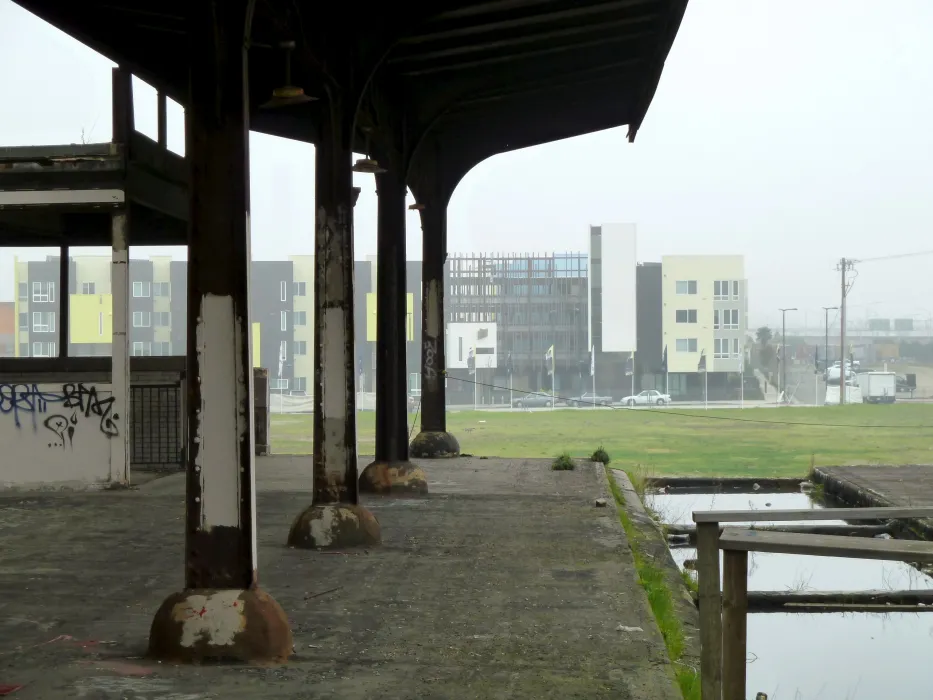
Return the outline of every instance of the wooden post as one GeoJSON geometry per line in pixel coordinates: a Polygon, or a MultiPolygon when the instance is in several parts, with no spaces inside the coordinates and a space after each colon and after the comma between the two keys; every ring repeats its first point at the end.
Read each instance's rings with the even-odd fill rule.
{"type": "Polygon", "coordinates": [[[722,631],[719,558],[719,522],[697,523],[697,572],[698,576],[701,649],[701,700],[722,700],[722,631]]]}
{"type": "Polygon", "coordinates": [[[746,700],[746,655],[748,551],[725,550],[724,554],[723,567],[723,586],[722,609],[723,700],[746,700]]]}

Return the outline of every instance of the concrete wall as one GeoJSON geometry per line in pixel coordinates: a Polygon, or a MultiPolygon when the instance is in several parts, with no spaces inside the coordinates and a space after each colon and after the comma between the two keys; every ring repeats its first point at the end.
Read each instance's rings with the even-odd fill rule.
{"type": "Polygon", "coordinates": [[[118,410],[109,383],[46,382],[0,384],[0,442],[4,449],[3,469],[0,473],[0,488],[86,487],[105,484],[110,480],[111,440],[120,440],[127,429],[122,412],[118,410]]]}

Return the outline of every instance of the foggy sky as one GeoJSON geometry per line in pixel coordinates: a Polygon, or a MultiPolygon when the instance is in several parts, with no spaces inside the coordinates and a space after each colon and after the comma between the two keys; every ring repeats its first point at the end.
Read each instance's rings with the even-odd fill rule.
{"type": "MultiPolygon", "coordinates": [[[[744,254],[746,261],[752,326],[779,321],[778,307],[799,306],[799,320],[815,326],[824,306],[839,304],[839,280],[834,268],[840,256],[865,258],[933,249],[933,45],[929,41],[933,4],[927,0],[810,0],[694,0],[688,9],[656,95],[635,144],[625,142],[625,127],[495,157],[477,166],[454,193],[449,212],[450,252],[586,251],[589,224],[632,221],[638,225],[638,260],[659,260],[663,254],[744,254]]],[[[0,2],[0,145],[72,143],[110,140],[110,62],[6,0],[0,2]]],[[[256,134],[251,140],[253,257],[283,260],[287,255],[313,252],[313,147],[256,134]]],[[[933,255],[862,264],[850,300],[852,317],[885,316],[933,317],[933,255]]],[[[363,189],[356,211],[356,258],[375,253],[376,201],[372,176],[356,176],[363,189]]],[[[137,82],[137,128],[154,136],[155,97],[137,82]]],[[[12,257],[54,252],[21,250],[0,252],[0,299],[12,299],[12,257]]],[[[409,258],[420,259],[420,224],[414,213],[409,218],[409,258]]],[[[175,106],[170,115],[170,146],[182,149],[181,109],[175,106]]]]}

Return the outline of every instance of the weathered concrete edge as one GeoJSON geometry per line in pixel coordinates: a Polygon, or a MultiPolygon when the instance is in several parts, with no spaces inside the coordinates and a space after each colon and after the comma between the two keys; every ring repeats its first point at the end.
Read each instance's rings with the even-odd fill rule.
{"type": "Polygon", "coordinates": [[[646,487],[651,488],[723,488],[753,491],[756,484],[760,489],[793,492],[799,491],[801,482],[807,481],[806,477],[799,478],[785,477],[770,477],[766,478],[744,477],[650,477],[645,479],[646,487]]]}
{"type": "MultiPolygon", "coordinates": [[[[598,484],[601,495],[607,502],[607,508],[612,508],[611,514],[599,520],[605,520],[617,537],[623,566],[630,567],[634,574],[635,590],[643,612],[643,619],[653,624],[650,632],[658,646],[658,653],[667,662],[663,666],[663,671],[659,664],[652,664],[653,673],[664,673],[669,684],[670,698],[681,698],[682,694],[678,686],[674,665],[646,594],[638,579],[634,559],[634,545],[630,541],[619,519],[613,492],[610,488],[607,470],[602,463],[579,458],[574,458],[577,468],[590,466],[598,484]]],[[[657,695],[645,696],[637,692],[641,684],[632,683],[628,689],[635,694],[631,697],[641,700],[657,700],[657,695]]]]}
{"type": "MultiPolygon", "coordinates": [[[[902,507],[910,504],[896,503],[874,490],[862,487],[842,476],[833,473],[830,468],[824,468],[816,467],[811,474],[811,480],[823,487],[824,494],[852,507],[902,507]]],[[[901,521],[910,530],[927,540],[933,541],[933,522],[929,519],[916,519],[912,518],[901,521]]]]}
{"type": "MultiPolygon", "coordinates": [[[[610,477],[623,493],[625,509],[635,527],[646,540],[652,551],[640,552],[645,556],[651,559],[663,570],[666,583],[673,596],[679,617],[684,628],[685,645],[682,662],[698,670],[700,656],[699,613],[694,600],[683,579],[680,571],[667,545],[666,536],[661,527],[648,513],[626,473],[620,470],[608,469],[610,477]]],[[[610,503],[616,503],[610,492],[610,503]]],[[[604,468],[604,483],[608,484],[604,468]]],[[[629,547],[635,547],[633,543],[629,542],[629,547]]]]}

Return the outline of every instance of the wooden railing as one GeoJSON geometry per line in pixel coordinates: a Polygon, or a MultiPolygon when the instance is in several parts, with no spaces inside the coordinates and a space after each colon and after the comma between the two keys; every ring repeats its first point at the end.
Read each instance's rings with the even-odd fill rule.
{"type": "Polygon", "coordinates": [[[933,543],[917,541],[883,540],[782,532],[729,527],[720,532],[720,523],[740,523],[839,520],[850,521],[867,520],[916,519],[933,517],[933,507],[918,508],[857,508],[751,511],[695,511],[692,518],[697,525],[697,565],[701,652],[701,700],[746,700],[746,620],[748,600],[748,553],[757,551],[790,554],[933,563],[933,543]],[[722,588],[720,592],[720,549],[723,553],[722,588]]]}

